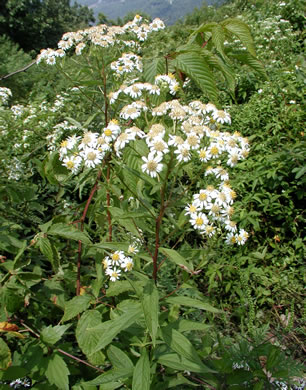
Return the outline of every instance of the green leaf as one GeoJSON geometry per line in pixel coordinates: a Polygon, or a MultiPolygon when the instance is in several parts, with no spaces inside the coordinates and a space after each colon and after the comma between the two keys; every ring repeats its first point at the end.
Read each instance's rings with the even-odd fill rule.
{"type": "Polygon", "coordinates": [[[200,367],[202,367],[203,373],[206,368],[207,372],[212,372],[212,370],[204,365],[201,360],[197,352],[189,340],[181,333],[174,329],[171,326],[163,327],[161,329],[163,339],[168,346],[175,352],[189,360],[189,361],[194,363],[200,367]]]}
{"type": "Polygon", "coordinates": [[[10,366],[12,362],[11,357],[11,352],[9,348],[2,338],[0,338],[0,370],[5,370],[10,366]]]}
{"type": "Polygon", "coordinates": [[[55,353],[50,357],[48,359],[47,368],[45,374],[50,384],[51,384],[55,385],[58,389],[65,390],[69,390],[69,371],[65,362],[62,357],[55,353]]]}
{"type": "Polygon", "coordinates": [[[40,338],[43,343],[50,345],[52,345],[59,341],[64,333],[70,326],[71,325],[64,325],[62,326],[58,325],[53,327],[51,326],[44,328],[40,334],[40,338]]]}
{"type": "Polygon", "coordinates": [[[163,355],[158,358],[158,362],[162,365],[178,370],[183,371],[187,370],[188,371],[199,373],[206,374],[209,372],[215,372],[203,365],[200,365],[194,362],[189,360],[186,358],[175,353],[171,353],[173,354],[167,354],[163,355]]]}
{"type": "Polygon", "coordinates": [[[120,250],[127,251],[130,244],[129,243],[117,242],[102,242],[100,243],[94,244],[93,248],[94,247],[101,249],[112,250],[120,250]]]}
{"type": "Polygon", "coordinates": [[[224,45],[225,37],[224,28],[220,25],[216,25],[212,30],[212,41],[216,48],[219,53],[224,57],[224,45]]]}
{"type": "Polygon", "coordinates": [[[108,297],[117,296],[122,293],[128,291],[134,291],[133,287],[130,282],[126,281],[117,281],[115,282],[110,282],[109,288],[106,291],[106,296],[108,297]]]}
{"type": "Polygon", "coordinates": [[[149,390],[150,388],[150,363],[147,351],[146,349],[142,349],[141,356],[137,362],[134,370],[133,377],[132,386],[132,390],[149,390]]]}
{"type": "Polygon", "coordinates": [[[95,333],[89,331],[96,326],[101,324],[102,320],[101,315],[97,310],[92,310],[84,313],[81,317],[79,321],[76,330],[76,336],[79,346],[84,354],[85,354],[92,364],[96,364],[99,365],[104,363],[105,358],[104,354],[100,351],[96,351],[96,346],[99,341],[99,336],[95,333]]]}
{"type": "Polygon", "coordinates": [[[147,284],[145,285],[143,290],[142,305],[143,310],[146,324],[149,330],[152,339],[153,345],[155,348],[156,341],[156,337],[159,325],[158,323],[159,309],[159,294],[154,282],[152,280],[148,280],[147,284]]]}
{"type": "Polygon", "coordinates": [[[171,62],[174,66],[186,74],[201,88],[204,93],[206,93],[210,100],[214,102],[218,102],[217,90],[216,85],[214,79],[214,75],[210,69],[208,64],[204,58],[193,52],[180,54],[171,62]]]}
{"type": "Polygon", "coordinates": [[[59,268],[59,256],[56,249],[51,243],[47,237],[40,237],[38,240],[38,244],[41,252],[50,262],[52,266],[54,273],[57,273],[59,268]]]}
{"type": "Polygon", "coordinates": [[[13,380],[24,377],[28,374],[29,374],[29,370],[23,367],[17,366],[11,366],[6,369],[2,376],[0,372],[1,378],[1,380],[4,381],[13,380]]]}
{"type": "Polygon", "coordinates": [[[185,260],[185,258],[181,256],[178,252],[172,249],[171,249],[160,247],[159,249],[161,253],[168,257],[170,261],[171,261],[180,266],[182,265],[189,269],[193,270],[193,266],[192,268],[189,263],[185,260]]]}
{"type": "Polygon", "coordinates": [[[244,52],[244,53],[238,52],[240,53],[234,52],[229,54],[230,57],[234,58],[244,64],[250,67],[262,77],[267,80],[268,78],[263,65],[261,62],[249,53],[244,52]]]}
{"type": "Polygon", "coordinates": [[[158,57],[145,62],[144,65],[144,77],[146,81],[150,83],[154,83],[155,79],[156,76],[165,73],[165,60],[162,58],[158,57]]]}
{"type": "Polygon", "coordinates": [[[209,304],[196,299],[183,296],[178,296],[176,297],[168,297],[166,300],[167,303],[172,304],[176,304],[184,306],[192,307],[207,311],[214,313],[221,313],[223,312],[213,307],[209,304]]]}
{"type": "Polygon", "coordinates": [[[183,319],[181,319],[172,323],[171,322],[171,326],[180,332],[191,331],[205,331],[211,328],[213,326],[194,321],[183,319]]]}
{"type": "Polygon", "coordinates": [[[231,33],[235,35],[243,44],[252,56],[256,57],[256,53],[251,33],[249,26],[241,20],[233,18],[229,18],[220,23],[227,31],[229,34],[231,33]]]}
{"type": "Polygon", "coordinates": [[[61,321],[63,322],[67,321],[71,319],[88,308],[90,304],[91,298],[91,297],[87,295],[83,295],[81,296],[77,296],[73,298],[65,304],[64,313],[64,315],[61,321]]]}
{"type": "Polygon", "coordinates": [[[74,240],[81,241],[86,244],[91,244],[90,238],[86,232],[82,232],[72,225],[68,225],[63,223],[58,223],[51,225],[51,226],[48,231],[48,235],[54,235],[59,236],[66,239],[70,239],[74,240]]]}
{"type": "Polygon", "coordinates": [[[97,339],[97,343],[95,347],[92,352],[96,352],[106,347],[121,331],[126,329],[134,323],[140,316],[142,312],[140,304],[132,302],[134,303],[130,305],[128,312],[109,321],[107,321],[99,325],[92,328],[88,329],[89,334],[97,339]]]}
{"type": "Polygon", "coordinates": [[[103,374],[88,382],[83,383],[86,385],[98,386],[104,384],[110,383],[120,379],[128,378],[133,375],[133,370],[129,369],[123,370],[124,369],[117,370],[119,369],[113,369],[103,374]]]}
{"type": "Polygon", "coordinates": [[[122,370],[133,370],[134,366],[131,360],[128,356],[127,354],[117,347],[113,345],[110,345],[107,351],[107,353],[108,357],[115,369],[122,370]]]}

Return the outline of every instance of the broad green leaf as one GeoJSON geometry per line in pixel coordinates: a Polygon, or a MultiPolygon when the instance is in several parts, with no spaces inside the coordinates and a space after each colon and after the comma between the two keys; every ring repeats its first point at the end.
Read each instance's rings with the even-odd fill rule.
{"type": "Polygon", "coordinates": [[[216,25],[212,30],[212,41],[214,45],[220,54],[224,57],[224,48],[225,34],[222,25],[216,25]]]}
{"type": "Polygon", "coordinates": [[[220,23],[227,31],[235,35],[243,44],[252,56],[256,57],[256,53],[254,45],[249,26],[241,20],[233,18],[229,18],[220,23]]]}
{"type": "Polygon", "coordinates": [[[159,57],[157,58],[151,59],[147,61],[145,61],[144,66],[144,77],[147,82],[154,83],[155,79],[156,76],[165,73],[165,59],[159,57]]]}
{"type": "Polygon", "coordinates": [[[110,282],[109,288],[106,291],[106,296],[110,297],[115,296],[117,296],[122,293],[128,291],[134,291],[133,287],[130,282],[126,281],[118,281],[114,282],[110,282]]]}
{"type": "Polygon", "coordinates": [[[55,385],[58,389],[65,390],[69,390],[69,379],[68,377],[70,373],[64,360],[62,357],[55,353],[50,357],[48,359],[47,368],[45,374],[50,384],[51,384],[55,385]]]}
{"type": "Polygon", "coordinates": [[[107,351],[107,353],[108,357],[112,364],[114,368],[120,370],[120,369],[125,370],[133,370],[134,366],[131,360],[128,356],[127,354],[117,347],[113,345],[110,345],[107,351]]]}
{"type": "Polygon", "coordinates": [[[176,304],[189,307],[192,307],[207,311],[214,313],[222,313],[222,311],[215,308],[209,304],[196,299],[183,296],[177,296],[175,297],[168,297],[165,301],[170,304],[176,304]]]}
{"type": "Polygon", "coordinates": [[[171,326],[180,332],[190,331],[194,330],[195,331],[205,331],[211,328],[211,325],[204,324],[202,323],[184,319],[181,319],[177,321],[172,323],[171,322],[171,326]]]}
{"type": "Polygon", "coordinates": [[[141,355],[141,356],[137,362],[135,367],[134,369],[132,385],[132,390],[149,390],[150,388],[150,363],[147,351],[146,349],[143,349],[141,355]]]}
{"type": "Polygon", "coordinates": [[[44,328],[40,334],[40,338],[43,343],[50,345],[52,345],[59,341],[64,333],[70,326],[71,325],[66,325],[60,326],[62,325],[58,325],[53,327],[51,326],[44,328]]]}
{"type": "Polygon", "coordinates": [[[18,261],[23,254],[27,248],[27,242],[26,240],[22,242],[22,246],[19,250],[17,254],[14,259],[14,269],[16,269],[16,264],[18,268],[19,266],[19,265],[18,261]]]}
{"type": "Polygon", "coordinates": [[[90,332],[89,330],[94,327],[102,323],[101,314],[96,310],[85,311],[78,322],[76,330],[76,336],[79,346],[84,354],[85,354],[91,363],[99,365],[104,363],[105,359],[104,354],[100,351],[95,351],[95,348],[99,340],[98,336],[90,332]]]}
{"type": "Polygon", "coordinates": [[[250,67],[262,77],[267,80],[268,78],[263,65],[260,61],[249,53],[246,52],[242,53],[236,53],[234,52],[229,54],[229,56],[250,67]]]}
{"type": "Polygon", "coordinates": [[[123,330],[124,330],[133,324],[141,316],[142,310],[140,304],[133,303],[127,312],[119,316],[112,320],[107,321],[97,326],[88,329],[89,335],[97,339],[97,343],[92,352],[96,352],[104,348],[123,330]]]}
{"type": "Polygon", "coordinates": [[[127,251],[130,244],[129,243],[117,242],[99,242],[101,243],[94,244],[94,247],[101,249],[112,250],[117,251],[115,250],[120,250],[127,251]]]}
{"type": "Polygon", "coordinates": [[[74,225],[70,225],[62,223],[58,223],[51,225],[51,226],[48,231],[48,235],[52,235],[59,236],[65,239],[70,239],[74,240],[81,241],[86,244],[91,244],[90,238],[89,237],[86,232],[82,232],[77,229],[74,225]]]}
{"type": "Polygon", "coordinates": [[[59,256],[56,249],[51,243],[47,237],[40,237],[38,241],[38,244],[41,252],[50,262],[52,266],[54,273],[57,273],[59,268],[59,256]]]}
{"type": "Polygon", "coordinates": [[[158,362],[163,365],[177,370],[183,371],[187,370],[188,371],[205,374],[209,372],[213,373],[214,371],[203,365],[202,364],[200,365],[194,362],[189,360],[186,358],[175,353],[169,353],[171,354],[166,354],[161,356],[158,358],[158,362]]]}
{"type": "Polygon", "coordinates": [[[193,267],[186,261],[184,257],[183,257],[176,251],[175,250],[161,247],[159,249],[162,254],[168,257],[171,261],[180,266],[182,265],[189,269],[193,270],[193,267]]]}
{"type": "Polygon", "coordinates": [[[146,324],[149,330],[152,339],[153,345],[155,348],[156,341],[156,337],[159,325],[158,323],[159,309],[159,294],[154,282],[152,280],[148,280],[147,284],[145,285],[143,290],[142,305],[143,310],[146,324]]]}
{"type": "Polygon", "coordinates": [[[170,326],[162,327],[161,330],[163,339],[168,346],[175,352],[184,357],[190,361],[196,364],[204,370],[207,369],[206,373],[207,372],[211,372],[211,370],[203,364],[197,352],[189,340],[182,334],[170,326]]]}
{"type": "Polygon", "coordinates": [[[64,315],[61,321],[63,322],[67,321],[71,319],[88,308],[90,304],[91,298],[91,297],[87,295],[83,295],[81,296],[77,296],[73,298],[65,304],[64,313],[64,315]]]}
{"type": "Polygon", "coordinates": [[[218,101],[216,85],[214,79],[214,75],[210,69],[205,59],[195,53],[191,52],[192,53],[187,53],[179,54],[172,62],[173,66],[186,74],[201,88],[204,93],[206,93],[210,100],[214,102],[218,101]]]}
{"type": "Polygon", "coordinates": [[[0,370],[5,370],[10,366],[12,362],[11,357],[11,352],[9,348],[0,336],[0,370]]]}
{"type": "Polygon", "coordinates": [[[23,367],[17,366],[10,366],[2,373],[0,373],[0,377],[2,381],[14,380],[20,378],[25,377],[29,372],[29,370],[23,367]]]}
{"type": "Polygon", "coordinates": [[[203,32],[210,31],[218,25],[216,22],[212,22],[210,23],[204,23],[199,26],[192,34],[193,35],[197,35],[199,33],[203,32]]]}
{"type": "Polygon", "coordinates": [[[98,386],[104,384],[110,383],[121,379],[128,378],[133,375],[133,370],[129,369],[123,370],[124,369],[117,370],[119,369],[113,369],[103,374],[88,382],[83,383],[87,385],[98,386]]]}

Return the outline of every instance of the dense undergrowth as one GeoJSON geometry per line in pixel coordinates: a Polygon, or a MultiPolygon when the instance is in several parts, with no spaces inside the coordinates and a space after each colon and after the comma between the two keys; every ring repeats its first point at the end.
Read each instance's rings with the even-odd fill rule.
{"type": "MultiPolygon", "coordinates": [[[[303,192],[305,185],[304,97],[305,61],[303,56],[304,28],[303,1],[248,1],[236,0],[216,9],[204,6],[170,28],[152,33],[137,54],[144,57],[144,71],[136,82],[152,83],[131,91],[122,86],[122,63],[113,63],[121,54],[119,46],[102,56],[97,48],[78,47],[84,55],[76,56],[69,48],[65,57],[52,66],[42,62],[1,82],[0,140],[0,252],[1,302],[0,325],[0,379],[4,389],[12,381],[22,377],[25,385],[15,382],[15,388],[88,390],[95,389],[192,389],[284,389],[297,384],[303,375],[301,365],[305,348],[304,260],[305,256],[303,192]],[[195,160],[196,147],[182,153],[171,136],[184,133],[180,127],[180,117],[190,102],[188,117],[214,97],[218,110],[205,105],[206,136],[197,141],[210,157],[195,160]],[[236,198],[229,216],[239,226],[237,230],[203,201],[195,202],[197,216],[189,205],[211,183],[222,192],[233,190],[233,199],[219,203],[224,210],[236,198]],[[161,112],[170,154],[147,156],[151,145],[146,139],[149,130],[161,116],[150,113],[165,100],[178,112],[161,112]],[[212,139],[220,147],[230,141],[226,132],[234,135],[240,161],[229,162],[221,153],[213,158],[212,139]],[[206,50],[207,75],[216,75],[215,85],[198,70],[196,44],[206,50]],[[93,149],[101,131],[114,142],[109,149],[93,149]],[[137,131],[144,138],[111,138],[109,129],[119,136],[118,123],[127,134],[137,131]],[[234,19],[234,34],[223,39],[218,26],[232,28],[223,21],[234,19]],[[241,21],[250,27],[256,53],[255,57],[245,29],[241,21]],[[210,165],[227,164],[226,172],[216,171],[209,175],[210,165]],[[136,111],[127,112],[122,106],[134,100],[138,104],[136,111]],[[85,156],[84,135],[90,133],[90,155],[85,156]],[[171,72],[175,75],[155,81],[156,74],[171,72]],[[114,268],[113,256],[119,253],[121,268],[114,268]],[[147,91],[143,102],[150,108],[146,111],[138,101],[142,96],[147,91]],[[209,22],[218,30],[204,30],[209,22]],[[210,219],[204,224],[203,209],[210,219]],[[231,187],[225,187],[229,173],[231,187]],[[107,73],[107,66],[116,69],[107,73]]],[[[0,38],[0,70],[3,75],[24,66],[31,58],[6,38],[0,38]]],[[[138,58],[133,57],[136,72],[138,58]]]]}

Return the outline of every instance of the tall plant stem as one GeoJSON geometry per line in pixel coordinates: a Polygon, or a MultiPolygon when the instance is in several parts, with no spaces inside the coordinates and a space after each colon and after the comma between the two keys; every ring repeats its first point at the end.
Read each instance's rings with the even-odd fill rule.
{"type": "MultiPolygon", "coordinates": [[[[84,229],[84,221],[85,221],[89,206],[95,193],[96,192],[98,187],[98,183],[101,177],[102,172],[103,171],[99,170],[96,181],[92,189],[88,199],[85,206],[81,219],[75,222],[80,223],[80,230],[83,231],[84,229]]],[[[80,290],[81,286],[80,282],[81,270],[82,247],[82,243],[80,240],[78,243],[78,252],[77,269],[77,273],[76,292],[76,296],[80,295],[80,290]]]]}
{"type": "MultiPolygon", "coordinates": [[[[107,195],[106,193],[107,199],[107,210],[108,228],[108,234],[109,238],[108,239],[110,243],[112,240],[112,225],[111,214],[109,210],[111,197],[110,199],[110,192],[108,188],[107,191],[107,195]]],[[[107,175],[106,179],[107,181],[107,185],[109,185],[110,177],[110,165],[108,161],[107,168],[107,175]]]]}
{"type": "Polygon", "coordinates": [[[160,243],[160,229],[163,217],[168,204],[168,202],[165,202],[165,192],[171,165],[173,157],[173,153],[172,152],[171,156],[167,169],[163,185],[160,192],[161,196],[160,212],[156,219],[155,226],[155,248],[153,258],[153,272],[152,276],[155,283],[157,283],[158,264],[157,263],[159,249],[160,243]]]}

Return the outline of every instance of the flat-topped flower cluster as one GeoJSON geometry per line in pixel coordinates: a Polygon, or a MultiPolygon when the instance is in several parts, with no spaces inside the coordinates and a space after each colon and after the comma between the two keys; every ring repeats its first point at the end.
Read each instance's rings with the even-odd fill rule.
{"type": "MultiPolygon", "coordinates": [[[[231,220],[234,211],[233,205],[236,194],[229,185],[229,174],[224,167],[232,168],[241,160],[247,157],[249,152],[249,142],[237,132],[232,134],[226,129],[231,123],[230,113],[217,108],[214,104],[198,101],[182,104],[180,100],[175,98],[182,86],[173,73],[157,75],[153,83],[144,81],[142,59],[137,50],[150,32],[164,28],[163,23],[157,19],[150,24],[141,24],[141,17],[136,16],[133,21],[121,27],[96,26],[86,30],[65,34],[59,44],[59,55],[75,46],[76,55],[81,55],[88,43],[99,46],[104,50],[116,44],[116,49],[107,52],[110,58],[103,73],[110,76],[112,83],[104,85],[104,90],[100,89],[107,112],[105,121],[90,127],[76,128],[71,135],[63,139],[58,150],[61,163],[75,176],[83,170],[100,169],[104,163],[113,159],[125,161],[131,153],[138,157],[138,171],[148,175],[154,180],[160,181],[167,180],[171,176],[171,171],[177,172],[187,164],[193,164],[200,178],[205,179],[210,184],[194,194],[186,192],[186,196],[190,198],[190,204],[183,206],[195,231],[209,238],[213,236],[223,228],[226,233],[226,243],[244,245],[249,235],[243,230],[238,230],[235,222],[231,220]]],[[[133,266],[132,258],[118,251],[104,258],[103,263],[107,274],[112,281],[119,279],[122,271],[129,271],[133,266]]],[[[39,62],[45,56],[43,51],[37,61],[39,62]]],[[[49,59],[57,54],[47,55],[49,59]]],[[[54,150],[54,140],[51,149],[54,150]]]]}
{"type": "Polygon", "coordinates": [[[144,42],[148,37],[150,33],[166,28],[164,24],[159,18],[154,19],[151,23],[142,23],[143,19],[140,15],[136,15],[133,20],[127,23],[123,26],[108,26],[104,24],[77,31],[78,32],[69,32],[64,34],[58,44],[58,50],[48,49],[43,49],[37,57],[37,63],[44,61],[49,65],[54,65],[57,59],[65,56],[66,52],[74,48],[76,55],[81,55],[86,46],[90,44],[105,48],[116,46],[116,48],[121,47],[129,47],[137,50],[139,47],[139,42],[144,42]]]}

